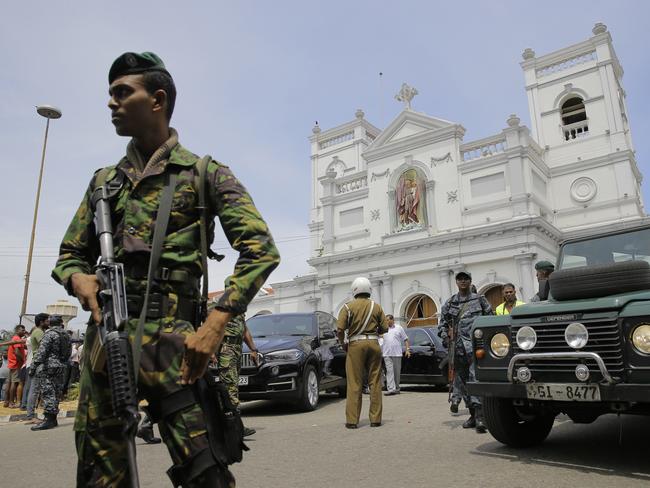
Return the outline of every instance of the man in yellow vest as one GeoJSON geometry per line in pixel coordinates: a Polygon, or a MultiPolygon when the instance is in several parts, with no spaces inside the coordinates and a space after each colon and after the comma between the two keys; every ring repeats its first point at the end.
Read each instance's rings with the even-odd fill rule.
{"type": "Polygon", "coordinates": [[[506,283],[508,284],[503,285],[503,293],[505,301],[496,307],[496,315],[509,315],[513,308],[520,305],[523,305],[525,302],[518,300],[517,301],[515,285],[511,283],[506,283]]]}
{"type": "Polygon", "coordinates": [[[382,353],[379,343],[379,335],[388,332],[387,320],[381,305],[371,300],[371,283],[366,277],[359,277],[352,282],[352,292],[354,299],[344,305],[339,314],[337,324],[337,335],[339,341],[347,351],[346,364],[347,390],[345,427],[349,429],[357,429],[361,410],[363,379],[367,376],[370,389],[370,404],[369,415],[371,427],[381,427],[382,410],[381,375],[382,353]],[[343,343],[347,332],[347,343],[343,343]]]}

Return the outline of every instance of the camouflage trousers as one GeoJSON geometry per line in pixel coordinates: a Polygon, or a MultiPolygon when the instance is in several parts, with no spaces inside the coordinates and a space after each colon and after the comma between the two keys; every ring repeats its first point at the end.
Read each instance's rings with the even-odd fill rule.
{"type": "MultiPolygon", "coordinates": [[[[78,458],[77,487],[110,488],[129,486],[127,458],[127,446],[122,433],[122,423],[113,414],[108,378],[105,372],[94,372],[90,361],[92,345],[98,332],[96,326],[88,325],[84,346],[84,364],[81,375],[79,404],[74,425],[78,458]]],[[[157,405],[159,400],[184,388],[180,383],[180,376],[185,337],[194,332],[193,326],[188,322],[168,318],[145,323],[138,384],[138,395],[152,405],[157,405]]],[[[193,466],[192,460],[209,453],[209,445],[204,415],[200,406],[196,403],[167,416],[159,422],[160,434],[167,447],[175,469],[193,466]]],[[[185,488],[209,486],[217,488],[235,488],[235,479],[227,468],[207,465],[197,476],[181,484],[185,488]]],[[[133,340],[138,319],[128,322],[129,337],[133,340]]]]}
{"type": "Polygon", "coordinates": [[[231,344],[224,342],[218,356],[218,364],[220,381],[226,385],[232,405],[239,408],[239,388],[238,388],[241,363],[242,348],[242,344],[231,344]]]}
{"type": "Polygon", "coordinates": [[[63,378],[63,369],[58,370],[50,370],[36,375],[37,383],[43,404],[45,414],[57,415],[59,411],[59,403],[62,394],[63,378]]]}
{"type": "Polygon", "coordinates": [[[469,395],[466,386],[467,382],[473,382],[476,380],[475,371],[475,362],[470,359],[467,354],[461,353],[455,354],[454,367],[455,374],[452,385],[452,393],[451,400],[455,403],[460,403],[461,399],[464,400],[466,407],[471,408],[481,405],[480,397],[469,395]]]}

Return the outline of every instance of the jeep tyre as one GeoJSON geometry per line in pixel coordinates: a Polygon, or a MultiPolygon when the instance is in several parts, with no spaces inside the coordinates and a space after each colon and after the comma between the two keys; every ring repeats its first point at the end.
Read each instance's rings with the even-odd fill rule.
{"type": "Polygon", "coordinates": [[[650,264],[645,261],[635,260],[625,262],[556,271],[550,275],[549,280],[551,294],[555,300],[561,301],[577,299],[594,298],[617,294],[650,289],[650,264]]]}
{"type": "Polygon", "coordinates": [[[523,420],[512,403],[511,399],[488,397],[483,397],[483,414],[489,431],[496,440],[511,447],[523,448],[538,445],[544,441],[552,428],[555,416],[550,414],[536,416],[530,419],[523,420]]]}
{"type": "Polygon", "coordinates": [[[301,384],[301,389],[298,406],[301,411],[312,411],[317,408],[319,399],[319,388],[320,388],[318,376],[316,369],[312,364],[305,365],[305,367],[301,384]]]}

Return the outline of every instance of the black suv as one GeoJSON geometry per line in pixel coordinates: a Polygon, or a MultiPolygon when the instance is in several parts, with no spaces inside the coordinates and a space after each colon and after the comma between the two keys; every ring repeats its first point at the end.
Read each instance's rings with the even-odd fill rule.
{"type": "Polygon", "coordinates": [[[249,350],[244,345],[239,385],[240,400],[270,399],[288,401],[298,406],[301,410],[310,411],[315,409],[318,404],[320,391],[329,390],[337,390],[342,397],[345,393],[346,386],[345,371],[345,353],[335,337],[335,318],[327,313],[318,311],[309,313],[291,313],[260,315],[247,319],[247,325],[254,339],[261,358],[259,366],[254,364],[249,350]]]}

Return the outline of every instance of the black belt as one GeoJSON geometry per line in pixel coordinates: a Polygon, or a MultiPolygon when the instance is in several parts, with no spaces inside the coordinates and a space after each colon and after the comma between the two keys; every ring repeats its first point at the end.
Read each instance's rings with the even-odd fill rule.
{"type": "Polygon", "coordinates": [[[232,345],[241,345],[242,343],[242,337],[240,336],[231,336],[225,335],[223,341],[225,342],[232,345]]]}
{"type": "MultiPolygon", "coordinates": [[[[157,281],[164,281],[184,283],[189,281],[194,278],[188,271],[180,269],[172,270],[166,267],[162,267],[154,272],[154,279],[157,281]]],[[[148,271],[140,266],[128,266],[126,274],[129,278],[146,281],[147,277],[148,271]]]]}
{"type": "MultiPolygon", "coordinates": [[[[184,320],[190,322],[197,326],[200,325],[198,322],[200,307],[200,301],[181,297],[178,297],[176,301],[176,311],[174,315],[175,319],[184,320]]],[[[161,319],[169,316],[171,305],[168,295],[160,293],[151,293],[149,297],[148,309],[146,315],[147,319],[161,319]]],[[[128,312],[131,317],[137,317],[140,315],[144,301],[144,297],[140,295],[127,295],[127,306],[128,312]]]]}

